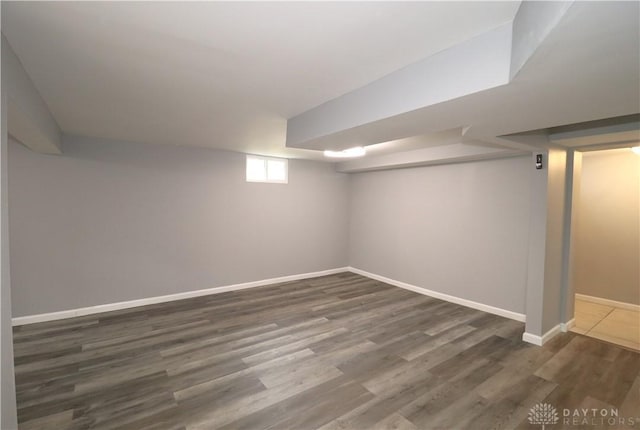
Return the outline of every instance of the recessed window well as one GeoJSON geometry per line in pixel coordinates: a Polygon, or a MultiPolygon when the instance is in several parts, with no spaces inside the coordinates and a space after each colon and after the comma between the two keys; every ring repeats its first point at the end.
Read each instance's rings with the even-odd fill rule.
{"type": "Polygon", "coordinates": [[[286,159],[249,155],[248,155],[246,157],[246,182],[277,183],[285,184],[288,183],[288,160],[286,159]]]}

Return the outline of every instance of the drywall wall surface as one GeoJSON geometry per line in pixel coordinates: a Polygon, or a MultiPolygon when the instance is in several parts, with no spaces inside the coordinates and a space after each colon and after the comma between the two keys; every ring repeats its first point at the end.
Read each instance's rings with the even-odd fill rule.
{"type": "Polygon", "coordinates": [[[579,224],[579,212],[576,208],[576,204],[579,200],[581,183],[582,169],[582,152],[578,151],[567,151],[567,188],[565,215],[565,247],[565,270],[563,274],[563,288],[561,321],[564,323],[570,322],[574,317],[575,294],[574,285],[574,272],[573,268],[575,264],[577,240],[575,232],[579,224]]]}
{"type": "Polygon", "coordinates": [[[9,144],[9,178],[12,287],[14,317],[37,314],[177,293],[346,266],[348,243],[348,176],[336,172],[331,164],[298,160],[289,160],[289,184],[246,183],[245,178],[245,158],[244,154],[199,148],[126,143],[77,138],[65,139],[64,155],[52,156],[35,153],[15,142],[9,144]]]}
{"type": "Polygon", "coordinates": [[[0,96],[1,111],[0,118],[0,133],[1,137],[0,156],[0,295],[0,384],[0,428],[8,430],[17,429],[17,418],[13,350],[11,295],[10,280],[8,224],[8,202],[7,198],[8,184],[7,153],[8,145],[7,122],[7,97],[4,91],[5,77],[3,76],[2,84],[3,90],[0,96]]]}
{"type": "Polygon", "coordinates": [[[526,325],[525,340],[535,338],[541,343],[546,340],[545,334],[556,331],[564,315],[563,302],[563,288],[566,278],[566,266],[568,247],[566,242],[565,225],[568,221],[565,215],[567,177],[567,152],[562,149],[553,148],[546,151],[542,151],[532,154],[530,160],[531,178],[530,199],[530,215],[526,299],[526,325]],[[537,155],[543,155],[543,168],[539,170],[533,168],[537,155]]]}
{"type": "Polygon", "coordinates": [[[562,296],[563,276],[565,268],[563,265],[565,249],[565,237],[564,233],[565,223],[567,156],[566,150],[553,148],[548,150],[548,171],[546,197],[547,201],[545,250],[543,310],[542,319],[542,333],[546,333],[558,325],[561,321],[562,313],[562,296]]]}
{"type": "Polygon", "coordinates": [[[580,197],[578,201],[579,222],[575,230],[576,240],[575,259],[573,267],[573,283],[575,292],[588,295],[633,304],[640,305],[640,157],[627,149],[585,152],[582,159],[582,173],[580,191],[580,197]]]}
{"type": "Polygon", "coordinates": [[[350,266],[420,287],[519,313],[525,313],[525,291],[527,272],[530,190],[530,157],[522,157],[446,165],[353,174],[351,180],[350,245],[349,258],[350,266]]]}
{"type": "Polygon", "coordinates": [[[547,230],[547,211],[548,201],[547,197],[548,181],[548,151],[540,151],[531,154],[529,170],[531,168],[529,223],[527,267],[526,300],[526,323],[525,332],[537,336],[543,335],[543,317],[545,282],[545,265],[547,230]],[[543,155],[543,169],[534,169],[537,155],[543,155]]]}

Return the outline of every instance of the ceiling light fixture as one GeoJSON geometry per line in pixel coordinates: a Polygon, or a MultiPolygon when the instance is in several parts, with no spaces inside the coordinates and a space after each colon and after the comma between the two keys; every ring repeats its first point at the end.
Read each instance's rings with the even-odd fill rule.
{"type": "Polygon", "coordinates": [[[632,147],[631,149],[635,154],[640,155],[640,146],[635,146],[637,147],[632,147]]]}
{"type": "Polygon", "coordinates": [[[324,156],[332,158],[350,158],[363,156],[367,153],[364,147],[358,146],[360,147],[355,147],[347,149],[340,151],[324,150],[324,156]]]}

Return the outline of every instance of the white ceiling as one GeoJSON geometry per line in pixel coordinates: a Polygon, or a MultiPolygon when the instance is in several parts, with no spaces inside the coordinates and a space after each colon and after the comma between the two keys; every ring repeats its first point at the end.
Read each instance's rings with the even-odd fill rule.
{"type": "Polygon", "coordinates": [[[368,145],[369,154],[363,159],[339,164],[344,171],[412,165],[426,160],[430,163],[521,154],[547,144],[596,149],[637,140],[640,129],[636,115],[640,110],[640,3],[636,2],[380,2],[2,2],[2,30],[64,133],[136,142],[200,146],[271,155],[322,159],[322,148],[340,149],[358,144],[368,145]],[[532,134],[542,136],[532,147],[532,134]]]}
{"type": "MultiPolygon", "coordinates": [[[[317,149],[330,146],[336,148],[356,142],[365,145],[392,140],[401,141],[411,136],[426,136],[442,130],[464,130],[458,143],[466,143],[465,152],[471,144],[480,157],[478,142],[485,142],[512,149],[495,155],[514,155],[514,151],[531,152],[555,145],[568,147],[630,145],[638,141],[640,127],[633,115],[640,112],[640,2],[582,2],[571,3],[533,2],[523,3],[512,25],[512,33],[492,31],[449,49],[355,91],[289,120],[289,145],[317,149]],[[530,42],[519,45],[529,48],[515,73],[508,57],[513,60],[516,35],[530,42]],[[580,123],[580,133],[559,135],[558,126],[580,123]],[[601,128],[603,119],[620,125],[621,129],[601,128]],[[494,61],[500,48],[508,53],[494,61]],[[483,72],[482,65],[489,65],[490,73],[483,72]],[[481,83],[475,87],[468,86],[475,81],[481,83]],[[496,43],[477,43],[485,39],[496,43]],[[486,82],[476,79],[485,76],[486,82]],[[579,140],[568,140],[579,135],[579,140]]],[[[431,163],[436,157],[442,162],[447,161],[441,147],[375,160],[368,158],[340,163],[340,171],[361,171],[365,169],[417,164],[419,158],[431,163]]],[[[451,143],[451,158],[459,159],[461,151],[455,152],[457,143],[451,143]]]]}
{"type": "Polygon", "coordinates": [[[426,57],[490,30],[514,18],[520,2],[136,2],[8,2],[2,1],[2,30],[45,100],[64,133],[139,142],[202,146],[257,153],[315,158],[318,152],[285,148],[287,119],[426,57]]]}

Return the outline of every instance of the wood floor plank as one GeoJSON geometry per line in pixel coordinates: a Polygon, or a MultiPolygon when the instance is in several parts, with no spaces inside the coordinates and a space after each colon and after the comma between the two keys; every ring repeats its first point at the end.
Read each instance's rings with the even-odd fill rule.
{"type": "MultiPolygon", "coordinates": [[[[483,359],[479,359],[471,363],[461,374],[455,375],[448,378],[441,378],[440,383],[436,387],[399,410],[399,413],[405,417],[419,428],[427,428],[433,418],[450,407],[458,400],[474,390],[474,388],[487,378],[498,372],[501,368],[497,363],[483,359]]],[[[476,393],[472,393],[474,400],[479,397],[476,393]]]]}
{"type": "Polygon", "coordinates": [[[480,387],[476,390],[484,399],[488,400],[488,405],[478,414],[472,417],[471,421],[479,428],[493,428],[497,429],[510,428],[514,428],[528,416],[529,408],[534,405],[540,402],[558,385],[530,374],[525,374],[526,378],[514,377],[509,384],[505,384],[499,392],[492,392],[489,397],[482,393],[480,387]]]}
{"type": "Polygon", "coordinates": [[[437,378],[428,372],[415,375],[414,379],[411,383],[389,384],[388,389],[376,395],[373,399],[362,405],[351,410],[321,427],[322,430],[349,429],[368,429],[374,427],[379,423],[391,415],[396,414],[398,410],[413,401],[439,384],[440,382],[437,378]]]}
{"type": "Polygon", "coordinates": [[[14,346],[19,429],[123,429],[136,430],[253,429],[338,430],[398,429],[529,428],[526,419],[529,409],[542,400],[558,407],[615,407],[627,416],[640,416],[640,354],[573,333],[559,335],[542,348],[521,342],[524,324],[404,290],[351,273],[340,274],[57,321],[15,327],[14,346]]]}
{"type": "Polygon", "coordinates": [[[373,430],[419,430],[416,426],[398,413],[394,413],[370,427],[369,428],[373,430]]]}

